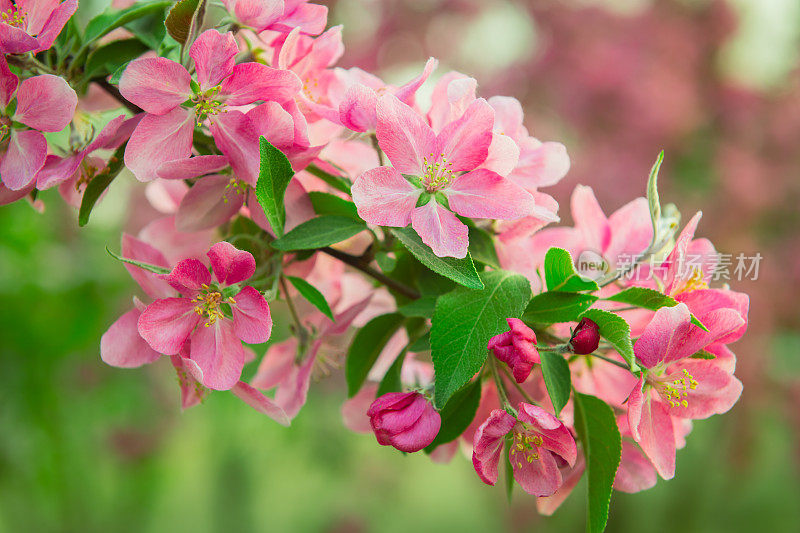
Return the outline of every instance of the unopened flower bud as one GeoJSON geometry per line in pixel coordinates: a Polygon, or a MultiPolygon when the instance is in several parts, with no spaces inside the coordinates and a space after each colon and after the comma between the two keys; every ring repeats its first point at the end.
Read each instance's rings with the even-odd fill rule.
{"type": "Polygon", "coordinates": [[[379,444],[392,446],[399,450],[410,453],[418,451],[428,446],[434,439],[438,433],[441,425],[441,417],[428,400],[418,392],[394,392],[382,395],[373,402],[367,412],[372,429],[375,434],[379,444]]]}
{"type": "Polygon", "coordinates": [[[519,383],[524,382],[528,377],[534,364],[540,363],[540,357],[535,345],[537,341],[534,331],[524,324],[521,320],[514,318],[507,318],[510,331],[502,333],[489,340],[488,347],[500,361],[505,362],[511,369],[515,380],[519,383]]]}
{"type": "Polygon", "coordinates": [[[590,319],[583,317],[572,334],[569,344],[572,352],[576,354],[589,354],[593,352],[598,348],[600,336],[598,324],[590,319]]]}

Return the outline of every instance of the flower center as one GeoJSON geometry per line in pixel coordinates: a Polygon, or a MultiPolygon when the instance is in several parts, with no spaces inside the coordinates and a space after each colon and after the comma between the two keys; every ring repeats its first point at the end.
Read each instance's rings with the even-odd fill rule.
{"type": "Polygon", "coordinates": [[[197,117],[197,125],[199,126],[206,119],[213,121],[211,117],[215,116],[225,111],[226,105],[223,101],[215,99],[220,90],[220,86],[216,86],[202,93],[195,96],[191,99],[195,109],[197,117]]]}
{"type": "Polygon", "coordinates": [[[704,276],[702,269],[698,267],[692,267],[692,273],[686,280],[673,291],[673,296],[683,293],[691,292],[695,290],[706,289],[709,287],[707,282],[703,280],[704,276]]]}
{"type": "MultiPolygon", "coordinates": [[[[220,304],[224,302],[222,294],[216,290],[211,289],[208,285],[203,284],[201,293],[193,299],[197,304],[193,310],[201,317],[207,317],[205,328],[215,324],[218,319],[224,319],[225,315],[220,308],[220,304]]],[[[235,303],[234,299],[231,297],[227,299],[227,303],[235,303]]]]}
{"type": "Polygon", "coordinates": [[[234,194],[243,195],[247,193],[248,184],[244,182],[233,177],[231,177],[229,182],[226,186],[223,193],[223,202],[228,203],[230,198],[228,195],[229,189],[234,194]]]}
{"type": "Polygon", "coordinates": [[[24,23],[26,15],[20,11],[14,8],[12,8],[4,12],[0,13],[0,22],[7,24],[13,27],[21,27],[24,23]]]}
{"type": "Polygon", "coordinates": [[[532,463],[534,461],[540,459],[539,448],[543,443],[542,437],[534,433],[525,427],[524,424],[518,423],[513,432],[513,439],[510,450],[510,461],[518,467],[522,467],[522,462],[532,463]]]}
{"type": "Polygon", "coordinates": [[[432,152],[427,156],[423,157],[424,173],[420,178],[421,185],[429,192],[434,192],[447,185],[453,179],[452,162],[448,162],[443,152],[437,159],[432,152]]]}
{"type": "Polygon", "coordinates": [[[315,103],[319,103],[319,98],[316,92],[319,86],[318,78],[308,76],[303,82],[302,92],[308,99],[315,103]]]}
{"type": "Polygon", "coordinates": [[[688,398],[689,390],[693,390],[697,388],[698,383],[686,369],[682,369],[682,376],[677,377],[673,374],[669,376],[663,376],[654,380],[654,386],[662,398],[672,407],[676,407],[681,406],[685,408],[688,407],[688,398]]]}

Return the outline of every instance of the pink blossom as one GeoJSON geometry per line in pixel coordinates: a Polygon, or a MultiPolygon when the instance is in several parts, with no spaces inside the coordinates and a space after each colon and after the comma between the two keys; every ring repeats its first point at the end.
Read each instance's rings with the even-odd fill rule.
{"type": "Polygon", "coordinates": [[[577,325],[570,339],[569,344],[573,353],[580,354],[589,354],[593,352],[598,348],[600,336],[598,324],[590,319],[584,317],[577,325]]]}
{"type": "Polygon", "coordinates": [[[4,57],[0,61],[0,109],[5,111],[12,102],[16,101],[15,111],[10,116],[3,116],[4,111],[0,111],[0,151],[2,159],[0,163],[0,177],[7,188],[15,191],[26,188],[35,178],[37,173],[45,163],[47,152],[47,143],[42,132],[55,132],[64,129],[71,121],[77,105],[77,95],[64,79],[57,76],[47,74],[24,79],[21,83],[17,76],[11,72],[4,57]],[[12,123],[22,123],[26,128],[18,128],[12,123]]]}
{"type": "Polygon", "coordinates": [[[540,360],[539,353],[535,346],[537,342],[535,332],[519,319],[513,318],[506,319],[511,330],[495,336],[491,338],[488,344],[488,348],[499,360],[504,362],[511,368],[514,378],[518,383],[522,383],[528,378],[534,364],[538,364],[540,360]]]}
{"type": "Polygon", "coordinates": [[[259,101],[288,101],[300,90],[300,82],[292,72],[268,67],[258,63],[234,64],[238,48],[232,33],[221,34],[215,30],[207,30],[192,44],[189,54],[193,58],[197,74],[197,82],[194,86],[189,72],[180,64],[165,58],[144,57],[130,62],[120,81],[120,91],[125,98],[147,112],[132,135],[126,149],[125,162],[137,178],[147,182],[158,177],[161,164],[189,158],[192,146],[194,126],[207,121],[218,148],[226,155],[235,174],[254,183],[251,161],[239,149],[239,140],[243,137],[258,138],[253,125],[243,112],[230,107],[247,105],[259,101]]]}
{"type": "Polygon", "coordinates": [[[143,311],[138,321],[139,333],[155,351],[168,355],[178,354],[186,341],[191,340],[190,357],[203,372],[203,384],[211,389],[226,390],[234,386],[239,379],[244,364],[245,354],[241,342],[256,344],[268,341],[272,326],[269,307],[263,296],[253,287],[245,286],[232,296],[225,296],[228,292],[225,288],[239,283],[251,277],[255,270],[255,260],[250,253],[238,250],[228,243],[220,242],[211,247],[208,254],[217,283],[213,282],[207,267],[197,259],[187,259],[178,263],[170,274],[161,277],[183,296],[179,297],[157,299],[143,311]]]}
{"type": "Polygon", "coordinates": [[[492,171],[478,168],[486,159],[492,138],[493,111],[484,100],[475,100],[459,119],[448,123],[438,135],[415,111],[392,95],[384,95],[378,102],[377,136],[379,144],[393,165],[375,168],[360,175],[352,186],[352,194],[360,216],[369,223],[385,226],[406,227],[409,223],[437,256],[466,257],[468,243],[467,226],[458,220],[454,213],[469,217],[503,219],[515,219],[530,213],[535,204],[533,197],[517,185],[492,171]]]}
{"type": "Polygon", "coordinates": [[[651,461],[662,478],[669,479],[674,476],[676,441],[674,429],[675,419],[701,419],[726,412],[737,402],[742,390],[742,383],[713,360],[695,359],[692,355],[736,331],[744,324],[744,319],[736,310],[728,308],[717,309],[703,316],[707,332],[691,323],[691,314],[685,303],[672,307],[664,307],[658,310],[634,346],[637,362],[646,369],[628,398],[628,420],[633,437],[651,461]]]}
{"type": "Polygon", "coordinates": [[[224,6],[240,25],[251,28],[257,32],[268,30],[286,32],[296,28],[304,33],[315,35],[321,33],[327,23],[327,7],[321,5],[308,3],[308,0],[223,0],[224,6]]]}
{"type": "Polygon", "coordinates": [[[574,438],[564,424],[551,414],[536,406],[521,402],[518,408],[518,419],[501,409],[494,410],[474,435],[473,465],[481,480],[490,485],[494,485],[498,478],[498,467],[506,437],[510,432],[512,440],[509,445],[509,459],[512,465],[514,478],[527,493],[537,496],[548,496],[554,494],[562,484],[562,475],[559,467],[565,464],[574,466],[577,458],[577,449],[574,438]]]}
{"type": "Polygon", "coordinates": [[[18,0],[13,3],[8,0],[0,0],[0,52],[7,54],[21,54],[29,52],[35,53],[49,49],[68,20],[75,12],[78,6],[78,0],[67,0],[63,2],[35,0],[18,0]]]}
{"type": "Polygon", "coordinates": [[[379,444],[386,446],[392,446],[399,450],[410,453],[416,452],[431,444],[438,433],[441,425],[441,418],[428,399],[417,391],[410,392],[394,392],[385,394],[376,399],[371,405],[366,415],[370,418],[370,424],[379,444]]]}

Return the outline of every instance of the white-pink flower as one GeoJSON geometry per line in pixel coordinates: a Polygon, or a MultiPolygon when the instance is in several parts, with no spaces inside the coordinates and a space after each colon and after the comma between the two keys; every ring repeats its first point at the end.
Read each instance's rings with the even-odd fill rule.
{"type": "Polygon", "coordinates": [[[468,245],[468,228],[456,218],[456,214],[472,218],[515,219],[531,214],[535,206],[534,197],[516,184],[493,171],[480,167],[487,157],[492,139],[494,113],[484,99],[478,99],[471,103],[457,120],[449,121],[437,135],[424,118],[393,95],[383,95],[377,105],[377,140],[393,166],[382,166],[363,173],[352,186],[352,194],[360,216],[369,223],[385,226],[404,227],[410,224],[437,256],[466,257],[468,245]]]}
{"type": "Polygon", "coordinates": [[[63,2],[38,0],[18,0],[14,2],[7,0],[0,0],[0,52],[7,54],[21,54],[29,52],[35,53],[49,49],[64,26],[77,9],[78,5],[78,0],[67,0],[63,2]]]}

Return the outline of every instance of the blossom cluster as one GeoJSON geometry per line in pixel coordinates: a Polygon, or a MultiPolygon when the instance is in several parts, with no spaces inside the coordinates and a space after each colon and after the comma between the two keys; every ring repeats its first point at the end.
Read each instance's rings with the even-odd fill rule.
{"type": "Polygon", "coordinates": [[[177,375],[184,409],[200,403],[211,391],[229,391],[280,424],[289,425],[302,409],[312,383],[344,370],[349,398],[341,408],[346,427],[374,434],[378,443],[409,453],[425,450],[435,461],[448,461],[463,449],[483,483],[496,484],[501,461],[524,491],[535,496],[540,513],[551,514],[589,468],[606,468],[617,491],[637,492],[674,476],[676,455],[695,421],[728,411],[742,394],[730,345],[747,330],[748,296],[709,284],[719,256],[710,241],[695,238],[699,213],[676,235],[677,215],[661,213],[652,174],[647,194],[606,217],[589,187],[577,186],[571,200],[573,227],[547,227],[559,221],[557,201],[542,190],[564,178],[571,164],[563,144],[535,139],[526,128],[521,104],[510,96],[479,97],[476,80],[458,72],[438,73],[438,60],[429,58],[416,77],[394,86],[361,69],[335,66],[343,51],[341,26],[327,28],[327,8],[301,0],[225,1],[224,15],[206,9],[206,2],[144,3],[97,16],[82,30],[73,17],[77,1],[4,4],[1,31],[0,204],[25,199],[42,208],[39,191],[56,187],[66,202],[78,208],[81,226],[114,180],[127,175],[141,183],[157,216],[135,235],[123,233],[119,257],[143,293],[100,339],[101,360],[114,367],[139,367],[168,357],[177,375]],[[580,275],[572,261],[584,250],[594,250],[605,270],[593,280],[580,275]],[[164,20],[165,35],[144,31],[130,22],[154,14],[164,20]],[[613,464],[596,466],[592,438],[617,451],[613,464]],[[288,323],[289,337],[272,339],[273,319],[288,323]],[[432,89],[430,105],[418,103],[417,92],[427,83],[432,89]],[[606,421],[600,432],[586,422],[588,416],[606,421]],[[68,142],[58,142],[55,132],[67,132],[68,142]],[[618,266],[620,257],[637,258],[618,266]]]}

